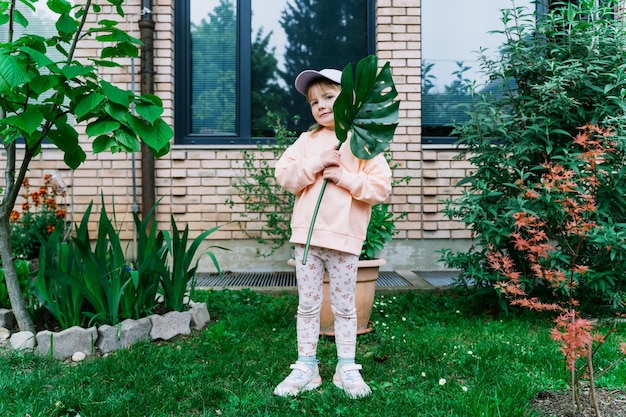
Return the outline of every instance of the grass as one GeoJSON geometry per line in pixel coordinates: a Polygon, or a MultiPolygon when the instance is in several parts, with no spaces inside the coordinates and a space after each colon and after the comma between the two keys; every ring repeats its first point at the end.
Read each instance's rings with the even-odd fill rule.
{"type": "MultiPolygon", "coordinates": [[[[320,388],[295,398],[279,398],[272,395],[273,387],[286,376],[295,357],[295,323],[296,297],[289,295],[274,297],[246,291],[197,292],[194,298],[208,303],[212,318],[207,328],[190,336],[163,343],[146,343],[102,357],[95,357],[76,364],[62,363],[37,356],[6,351],[0,356],[0,416],[67,416],[97,417],[136,416],[279,416],[317,415],[330,416],[498,416],[535,416],[528,404],[539,391],[565,388],[565,372],[555,344],[548,337],[549,324],[531,314],[517,314],[499,318],[487,316],[454,294],[432,293],[408,293],[395,296],[377,296],[373,315],[374,331],[358,337],[357,361],[363,365],[363,375],[373,389],[372,396],[358,400],[350,400],[331,383],[336,357],[333,341],[322,337],[319,347],[320,371],[324,382],[320,388]]],[[[624,387],[626,378],[622,365],[597,383],[602,386],[624,387]]],[[[596,367],[603,367],[614,353],[605,348],[596,361],[596,367]]]]}

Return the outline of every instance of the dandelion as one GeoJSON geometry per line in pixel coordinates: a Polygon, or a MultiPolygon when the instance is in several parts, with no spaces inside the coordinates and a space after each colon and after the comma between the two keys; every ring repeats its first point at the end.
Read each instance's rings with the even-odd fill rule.
{"type": "Polygon", "coordinates": [[[444,386],[446,383],[447,382],[445,378],[440,378],[438,383],[439,383],[440,386],[444,386]]]}

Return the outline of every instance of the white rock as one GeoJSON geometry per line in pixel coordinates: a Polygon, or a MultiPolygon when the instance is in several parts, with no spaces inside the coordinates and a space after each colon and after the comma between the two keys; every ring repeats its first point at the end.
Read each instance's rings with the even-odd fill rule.
{"type": "Polygon", "coordinates": [[[84,352],[78,351],[73,354],[71,358],[73,362],[79,362],[85,359],[86,358],[86,354],[84,352]]]}
{"type": "Polygon", "coordinates": [[[11,335],[10,340],[11,346],[16,350],[32,350],[35,346],[35,336],[32,332],[26,331],[21,331],[11,335]]]}

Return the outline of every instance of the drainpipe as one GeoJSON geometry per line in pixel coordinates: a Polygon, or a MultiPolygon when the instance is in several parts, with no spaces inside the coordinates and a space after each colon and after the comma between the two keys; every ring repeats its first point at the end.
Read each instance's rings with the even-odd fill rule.
{"type": "MultiPolygon", "coordinates": [[[[143,44],[141,50],[141,67],[140,71],[141,79],[141,94],[154,94],[154,52],[153,47],[155,23],[152,16],[152,0],[142,0],[141,5],[141,17],[139,21],[140,34],[140,38],[143,44]]],[[[142,213],[142,218],[146,218],[149,211],[155,203],[155,163],[154,158],[146,145],[142,143],[141,147],[142,201],[141,207],[142,213]]]]}

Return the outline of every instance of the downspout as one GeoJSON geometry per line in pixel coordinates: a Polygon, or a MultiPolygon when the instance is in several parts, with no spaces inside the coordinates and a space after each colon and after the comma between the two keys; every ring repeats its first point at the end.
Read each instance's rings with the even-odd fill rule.
{"type": "MultiPolygon", "coordinates": [[[[154,33],[155,23],[152,16],[152,0],[142,0],[141,5],[141,17],[139,21],[140,34],[140,38],[143,44],[141,50],[141,67],[140,71],[141,79],[141,94],[154,94],[154,33]]],[[[142,218],[145,219],[149,211],[155,205],[155,161],[147,146],[142,143],[141,148],[141,178],[142,202],[141,206],[142,214],[142,218]]]]}

